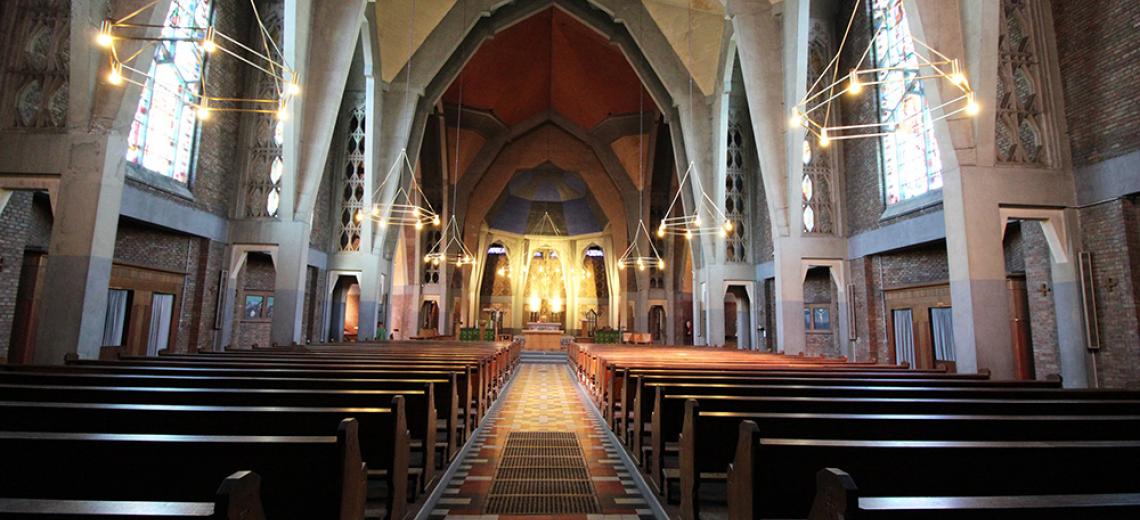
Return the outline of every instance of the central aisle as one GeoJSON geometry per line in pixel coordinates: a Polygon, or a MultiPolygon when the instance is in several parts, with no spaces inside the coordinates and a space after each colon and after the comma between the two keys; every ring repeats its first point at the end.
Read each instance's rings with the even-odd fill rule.
{"type": "Polygon", "coordinates": [[[653,518],[653,512],[635,482],[593,408],[584,400],[564,363],[524,363],[498,406],[489,416],[430,514],[432,518],[470,518],[476,514],[487,520],[521,515],[594,520],[653,518]]]}

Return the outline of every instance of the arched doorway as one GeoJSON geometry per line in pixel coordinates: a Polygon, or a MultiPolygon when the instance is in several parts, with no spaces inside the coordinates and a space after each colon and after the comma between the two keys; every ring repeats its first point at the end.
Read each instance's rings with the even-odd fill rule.
{"type": "Polygon", "coordinates": [[[360,287],[355,276],[349,275],[338,276],[334,285],[331,297],[329,319],[329,341],[357,341],[360,319],[359,313],[360,295],[360,287]]]}
{"type": "Polygon", "coordinates": [[[605,254],[603,248],[595,244],[587,247],[584,251],[581,263],[581,273],[578,280],[578,315],[582,317],[578,326],[587,336],[592,337],[597,330],[612,326],[609,322],[609,315],[610,303],[608,281],[605,265],[605,254]]]}
{"type": "Polygon", "coordinates": [[[664,343],[666,339],[666,312],[663,306],[659,305],[655,305],[651,307],[649,314],[649,330],[653,343],[664,343]]]}

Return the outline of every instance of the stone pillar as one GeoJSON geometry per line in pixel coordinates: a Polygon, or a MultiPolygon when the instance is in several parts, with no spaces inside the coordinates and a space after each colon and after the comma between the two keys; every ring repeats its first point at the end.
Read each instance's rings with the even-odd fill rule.
{"type": "Polygon", "coordinates": [[[752,335],[751,306],[749,300],[744,300],[737,298],[736,317],[737,348],[744,350],[752,350],[752,343],[751,339],[752,335]]]}
{"type": "Polygon", "coordinates": [[[788,239],[777,239],[775,250],[775,318],[773,322],[777,330],[776,351],[798,356],[805,352],[806,344],[803,311],[804,307],[803,296],[804,279],[801,260],[797,250],[788,239]]]}
{"type": "Polygon", "coordinates": [[[276,241],[279,246],[275,259],[275,276],[274,309],[271,328],[271,343],[279,345],[302,344],[303,340],[302,321],[306,287],[305,283],[308,260],[310,228],[308,223],[295,221],[282,223],[274,228],[276,241]]]}
{"type": "Polygon", "coordinates": [[[980,369],[989,369],[995,379],[1012,379],[1016,376],[1010,327],[1010,311],[1002,242],[1002,224],[997,206],[987,201],[982,194],[970,193],[969,187],[979,186],[980,182],[967,182],[971,174],[993,175],[992,170],[981,170],[972,166],[943,171],[944,183],[944,212],[946,227],[949,271],[957,370],[962,373],[973,373],[980,369]]]}
{"type": "Polygon", "coordinates": [[[1074,242],[1076,238],[1076,210],[1069,209],[1062,212],[1062,218],[1042,222],[1042,229],[1052,238],[1050,248],[1063,248],[1063,251],[1051,251],[1050,273],[1052,279],[1061,374],[1064,386],[1068,388],[1087,388],[1090,383],[1090,374],[1087,360],[1090,355],[1087,349],[1084,325],[1083,305],[1079,275],[1077,252],[1074,242]]]}
{"type": "Polygon", "coordinates": [[[362,267],[360,277],[360,297],[358,307],[358,333],[357,337],[359,342],[372,341],[376,339],[380,290],[379,259],[371,257],[371,255],[363,255],[367,258],[362,267]]]}
{"type": "Polygon", "coordinates": [[[84,359],[97,359],[102,344],[108,292],[124,177],[126,135],[116,128],[106,133],[74,135],[67,170],[62,173],[58,207],[63,208],[55,216],[42,294],[58,296],[42,298],[40,315],[53,317],[39,321],[34,361],[38,364],[61,364],[65,354],[74,352],[84,359]]]}

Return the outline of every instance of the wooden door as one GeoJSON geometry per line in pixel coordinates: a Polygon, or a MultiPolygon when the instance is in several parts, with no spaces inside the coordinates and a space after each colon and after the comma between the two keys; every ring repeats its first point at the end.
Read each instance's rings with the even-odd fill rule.
{"type": "Polygon", "coordinates": [[[1024,277],[1011,277],[1007,279],[1010,314],[1010,326],[1016,374],[1018,379],[1031,380],[1035,378],[1032,341],[1026,281],[1024,277]]]}
{"type": "Polygon", "coordinates": [[[34,341],[38,321],[37,317],[44,272],[46,264],[46,254],[38,251],[25,251],[19,279],[13,323],[8,353],[8,362],[14,364],[31,363],[34,356],[34,341]]]}

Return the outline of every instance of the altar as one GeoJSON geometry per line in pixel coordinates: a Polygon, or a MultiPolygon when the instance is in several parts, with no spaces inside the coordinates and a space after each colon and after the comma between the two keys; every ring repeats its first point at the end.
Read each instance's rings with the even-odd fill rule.
{"type": "Polygon", "coordinates": [[[561,339],[564,334],[559,323],[535,322],[529,322],[523,331],[523,335],[525,340],[524,349],[535,351],[559,351],[561,348],[561,339]]]}

